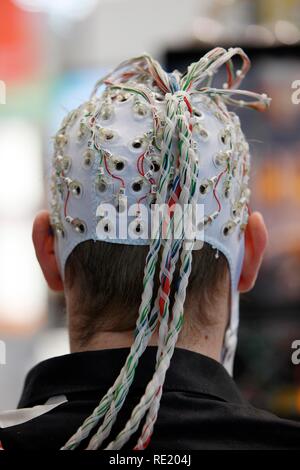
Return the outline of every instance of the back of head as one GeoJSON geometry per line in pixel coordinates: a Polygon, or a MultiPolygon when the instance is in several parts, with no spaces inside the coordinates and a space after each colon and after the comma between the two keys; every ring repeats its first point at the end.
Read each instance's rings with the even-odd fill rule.
{"type": "Polygon", "coordinates": [[[242,50],[217,48],[189,67],[185,75],[175,72],[168,74],[150,56],[145,55],[126,61],[97,83],[89,101],[69,113],[55,137],[51,193],[51,220],[56,236],[56,253],[66,288],[73,291],[78,315],[78,334],[84,344],[96,330],[121,331],[135,329],[134,341],[125,364],[118,378],[96,408],[66,445],[64,449],[74,449],[102,419],[102,423],[87,447],[95,450],[108,437],[133,381],[136,367],[154,331],[158,328],[158,349],[153,377],[125,427],[106,448],[119,450],[137,429],[145,416],[145,422],[136,449],[144,449],[149,442],[157,416],[165,377],[184,319],[184,310],[190,302],[199,305],[200,311],[195,313],[200,326],[215,320],[208,313],[218,294],[230,285],[231,308],[221,361],[231,373],[235,348],[238,323],[238,295],[237,288],[244,252],[244,232],[248,218],[250,156],[249,147],[241,130],[239,118],[227,109],[227,104],[263,109],[268,103],[268,97],[236,89],[249,68],[249,60],[242,50]],[[212,88],[212,78],[225,63],[229,75],[223,89],[212,88]],[[236,72],[231,59],[236,55],[242,59],[242,68],[236,72]]]}
{"type": "MultiPolygon", "coordinates": [[[[86,241],[77,246],[67,259],[65,270],[65,289],[71,293],[73,316],[77,317],[71,332],[77,343],[82,348],[87,346],[99,332],[121,332],[134,330],[138,316],[138,312],[143,290],[143,280],[145,263],[149,248],[145,246],[136,246],[98,241],[86,241]]],[[[186,314],[183,329],[187,333],[196,328],[204,333],[206,329],[226,319],[218,317],[217,303],[220,297],[229,297],[229,273],[227,259],[208,244],[204,244],[202,249],[193,252],[192,267],[186,294],[185,307],[186,314]]],[[[159,285],[158,272],[154,279],[154,291],[157,295],[159,285]]],[[[173,286],[178,282],[178,268],[173,277],[173,286]]],[[[174,293],[170,292],[170,310],[174,300],[174,293]]]]}

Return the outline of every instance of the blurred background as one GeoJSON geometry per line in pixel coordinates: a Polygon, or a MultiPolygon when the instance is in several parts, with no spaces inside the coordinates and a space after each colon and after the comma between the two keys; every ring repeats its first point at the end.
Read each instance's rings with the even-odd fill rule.
{"type": "Polygon", "coordinates": [[[300,103],[292,103],[293,82],[300,79],[300,0],[186,0],[182,3],[169,0],[107,0],[0,0],[0,86],[2,92],[0,104],[0,338],[6,345],[6,364],[0,364],[0,409],[14,408],[17,404],[26,372],[40,360],[68,352],[63,299],[47,290],[35,259],[31,241],[31,227],[35,213],[46,205],[44,186],[47,159],[51,154],[51,137],[65,113],[87,98],[94,83],[104,72],[126,58],[147,51],[164,64],[166,68],[184,70],[189,63],[196,60],[214,46],[242,46],[252,59],[252,69],[243,86],[259,92],[267,92],[273,99],[272,108],[262,116],[247,110],[240,112],[244,130],[250,142],[253,157],[252,182],[252,208],[263,211],[270,233],[270,244],[256,288],[242,299],[240,339],[236,364],[236,378],[245,396],[254,404],[286,417],[300,419],[300,367],[291,363],[291,343],[300,336],[300,103]]]}

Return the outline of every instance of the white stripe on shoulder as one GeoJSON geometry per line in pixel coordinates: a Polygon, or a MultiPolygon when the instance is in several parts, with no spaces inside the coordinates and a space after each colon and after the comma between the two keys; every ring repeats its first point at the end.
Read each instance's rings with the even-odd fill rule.
{"type": "Polygon", "coordinates": [[[27,422],[48,412],[68,401],[66,395],[60,395],[49,398],[44,405],[38,405],[31,408],[25,408],[21,409],[4,411],[0,412],[0,428],[6,428],[17,425],[27,422]]]}

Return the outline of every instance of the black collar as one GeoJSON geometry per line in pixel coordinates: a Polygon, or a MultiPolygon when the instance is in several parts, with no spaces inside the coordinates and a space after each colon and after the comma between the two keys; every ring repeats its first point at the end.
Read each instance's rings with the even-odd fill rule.
{"type": "MultiPolygon", "coordinates": [[[[31,370],[27,376],[19,405],[20,408],[33,406],[44,402],[52,396],[82,392],[92,392],[99,391],[99,395],[105,394],[119,374],[129,352],[129,348],[103,350],[74,353],[49,359],[40,363],[31,370]]],[[[214,360],[200,354],[176,347],[167,373],[163,391],[178,391],[206,395],[223,401],[240,403],[244,401],[234,382],[221,364],[214,360]]],[[[140,392],[144,390],[153,373],[157,348],[152,346],[147,348],[140,361],[131,390],[140,392]]]]}

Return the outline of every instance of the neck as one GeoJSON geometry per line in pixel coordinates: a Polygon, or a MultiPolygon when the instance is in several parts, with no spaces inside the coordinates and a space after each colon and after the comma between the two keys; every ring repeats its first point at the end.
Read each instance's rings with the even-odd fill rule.
{"type": "MultiPolygon", "coordinates": [[[[215,324],[208,327],[201,327],[193,325],[184,326],[177,340],[176,347],[185,349],[205,355],[218,361],[220,361],[225,328],[225,322],[220,322],[220,324],[215,324]]],[[[76,322],[71,312],[69,312],[69,326],[70,344],[71,352],[79,352],[95,350],[112,349],[127,347],[130,348],[134,340],[134,331],[124,331],[120,332],[112,331],[102,331],[95,333],[95,335],[83,344],[80,340],[80,336],[76,327],[76,322]]],[[[158,332],[155,331],[149,341],[150,346],[158,346],[158,332]]]]}

